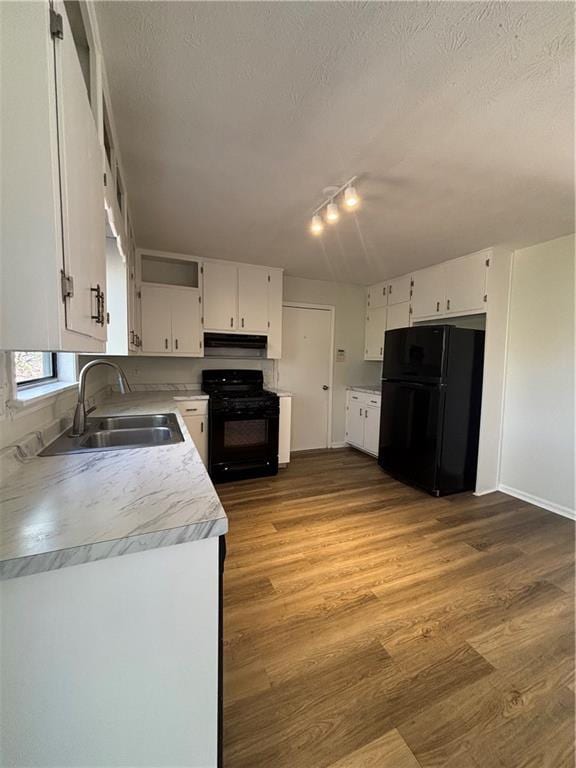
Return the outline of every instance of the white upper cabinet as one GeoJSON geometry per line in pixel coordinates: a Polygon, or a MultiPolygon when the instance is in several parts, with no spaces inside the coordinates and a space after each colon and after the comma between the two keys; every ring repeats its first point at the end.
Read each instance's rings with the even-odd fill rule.
{"type": "Polygon", "coordinates": [[[490,252],[483,251],[449,261],[445,265],[446,289],[446,303],[443,310],[447,313],[460,315],[471,312],[485,311],[487,271],[490,252]]]}
{"type": "Polygon", "coordinates": [[[143,284],[141,290],[142,318],[142,351],[149,354],[164,354],[171,352],[171,305],[172,293],[168,287],[150,284],[143,284]]]}
{"type": "Polygon", "coordinates": [[[445,305],[445,285],[444,264],[441,264],[414,272],[413,277],[412,314],[414,320],[439,316],[443,313],[445,305]]]}
{"type": "Polygon", "coordinates": [[[208,331],[235,331],[238,327],[238,265],[228,262],[206,261],[204,265],[204,328],[208,331]]]}
{"type": "Polygon", "coordinates": [[[383,283],[378,283],[371,286],[367,289],[367,307],[372,309],[386,306],[388,302],[388,283],[382,282],[383,283]]]}
{"type": "Polygon", "coordinates": [[[370,360],[383,360],[384,338],[386,329],[387,311],[387,307],[378,307],[376,308],[368,308],[366,318],[365,345],[365,359],[370,360]]]}
{"type": "Polygon", "coordinates": [[[104,198],[101,150],[80,63],[63,4],[56,1],[52,18],[54,27],[61,25],[62,37],[51,35],[51,10],[48,2],[1,4],[0,39],[3,110],[2,133],[2,182],[11,193],[2,196],[0,327],[0,349],[104,352],[106,339],[104,198]]]}
{"type": "Polygon", "coordinates": [[[202,355],[201,305],[199,290],[168,285],[149,284],[143,283],[141,291],[142,295],[142,350],[145,354],[195,357],[202,355]]]}
{"type": "Polygon", "coordinates": [[[388,306],[410,301],[411,281],[411,275],[405,275],[389,281],[387,289],[387,298],[388,306]]]}
{"type": "Polygon", "coordinates": [[[204,261],[203,288],[204,312],[204,332],[245,333],[264,335],[268,336],[267,357],[277,359],[281,357],[282,310],[282,270],[251,265],[220,261],[204,261]]]}
{"type": "Polygon", "coordinates": [[[199,290],[183,288],[168,288],[173,293],[170,299],[171,307],[171,324],[172,352],[177,355],[194,356],[200,356],[202,352],[201,298],[199,290]]]}
{"type": "Polygon", "coordinates": [[[412,293],[412,320],[479,313],[486,311],[487,291],[487,275],[491,249],[444,262],[443,263],[414,273],[412,293]]]}
{"type": "Polygon", "coordinates": [[[141,251],[139,255],[139,260],[141,287],[141,341],[141,346],[143,354],[150,354],[194,357],[203,355],[202,336],[202,266],[200,261],[194,257],[153,251],[141,251]]]}
{"type": "Polygon", "coordinates": [[[239,330],[254,333],[268,333],[268,287],[269,277],[268,270],[258,267],[239,265],[238,270],[238,310],[239,330]]]}
{"type": "Polygon", "coordinates": [[[386,331],[400,328],[409,327],[410,323],[410,304],[408,300],[403,302],[394,304],[388,306],[387,310],[386,331]]]}
{"type": "Polygon", "coordinates": [[[55,42],[58,103],[58,131],[60,151],[61,189],[65,273],[73,278],[73,294],[67,299],[66,316],[66,328],[102,340],[106,340],[106,319],[105,296],[106,272],[103,167],[103,156],[83,74],[66,13],[62,10],[63,38],[55,42]]]}

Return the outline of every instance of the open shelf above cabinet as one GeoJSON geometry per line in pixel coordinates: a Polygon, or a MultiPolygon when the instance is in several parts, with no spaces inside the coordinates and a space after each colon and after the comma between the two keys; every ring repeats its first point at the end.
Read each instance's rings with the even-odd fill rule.
{"type": "Polygon", "coordinates": [[[163,257],[149,254],[141,254],[141,278],[143,283],[151,283],[192,288],[199,288],[199,279],[200,269],[198,261],[163,257]]]}

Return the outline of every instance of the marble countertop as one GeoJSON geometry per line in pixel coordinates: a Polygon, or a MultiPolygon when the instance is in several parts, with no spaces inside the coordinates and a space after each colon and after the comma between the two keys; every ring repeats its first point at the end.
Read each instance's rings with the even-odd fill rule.
{"type": "MultiPolygon", "coordinates": [[[[18,468],[7,477],[0,490],[0,579],[26,575],[164,546],[221,535],[227,532],[227,518],[218,496],[178,410],[174,392],[160,391],[110,396],[92,415],[106,415],[175,412],[185,441],[165,446],[45,457],[20,458],[18,468]]],[[[193,397],[190,393],[178,391],[177,398],[193,397]]]]}
{"type": "Polygon", "coordinates": [[[269,391],[278,395],[278,397],[291,397],[292,393],[291,392],[276,388],[277,387],[269,387],[265,385],[265,389],[269,391]]]}
{"type": "Polygon", "coordinates": [[[362,392],[370,394],[381,395],[381,390],[380,386],[372,386],[369,385],[365,386],[349,386],[345,389],[352,391],[362,392]]]}

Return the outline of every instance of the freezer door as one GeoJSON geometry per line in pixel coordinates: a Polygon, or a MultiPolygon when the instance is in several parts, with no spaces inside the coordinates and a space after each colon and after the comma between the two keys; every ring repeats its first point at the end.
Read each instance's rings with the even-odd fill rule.
{"type": "Polygon", "coordinates": [[[420,327],[403,328],[387,331],[385,335],[384,354],[382,377],[386,379],[405,380],[416,380],[426,382],[439,382],[445,374],[446,354],[449,333],[450,329],[446,326],[418,326],[420,327]]]}
{"type": "Polygon", "coordinates": [[[397,478],[435,494],[438,492],[438,459],[440,451],[440,435],[444,403],[444,391],[442,387],[408,382],[383,382],[382,389],[380,433],[378,462],[382,468],[397,478]]]}

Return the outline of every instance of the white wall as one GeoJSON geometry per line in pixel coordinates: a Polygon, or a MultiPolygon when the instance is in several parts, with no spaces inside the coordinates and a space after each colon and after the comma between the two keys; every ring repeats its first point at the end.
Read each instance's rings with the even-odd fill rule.
{"type": "MultiPolygon", "coordinates": [[[[187,385],[192,390],[200,387],[202,369],[227,368],[236,368],[259,369],[263,370],[265,381],[268,386],[274,386],[274,360],[241,359],[187,358],[172,358],[135,356],[113,357],[109,356],[105,359],[112,360],[122,367],[132,388],[137,390],[162,385],[187,385]]],[[[86,357],[81,357],[81,363],[94,358],[86,357]]]]}
{"type": "MultiPolygon", "coordinates": [[[[0,351],[0,449],[17,444],[29,434],[43,430],[64,418],[72,417],[77,399],[76,387],[22,404],[14,403],[14,386],[10,379],[10,367],[8,363],[8,352],[0,351]]],[[[108,372],[103,369],[91,372],[87,388],[88,399],[97,396],[108,386],[108,372]]],[[[74,376],[67,376],[67,380],[73,381],[74,376]]]]}
{"type": "Polygon", "coordinates": [[[571,235],[516,251],[513,260],[504,411],[504,420],[500,477],[501,489],[559,512],[574,516],[575,502],[575,347],[574,324],[575,298],[575,238],[571,235]]]}
{"type": "Polygon", "coordinates": [[[333,444],[343,444],[345,435],[345,388],[349,385],[378,384],[381,370],[381,362],[365,362],[363,358],[364,346],[365,288],[356,285],[292,277],[284,275],[284,301],[331,305],[335,307],[335,349],[345,349],[346,361],[334,363],[332,428],[333,444]]]}

